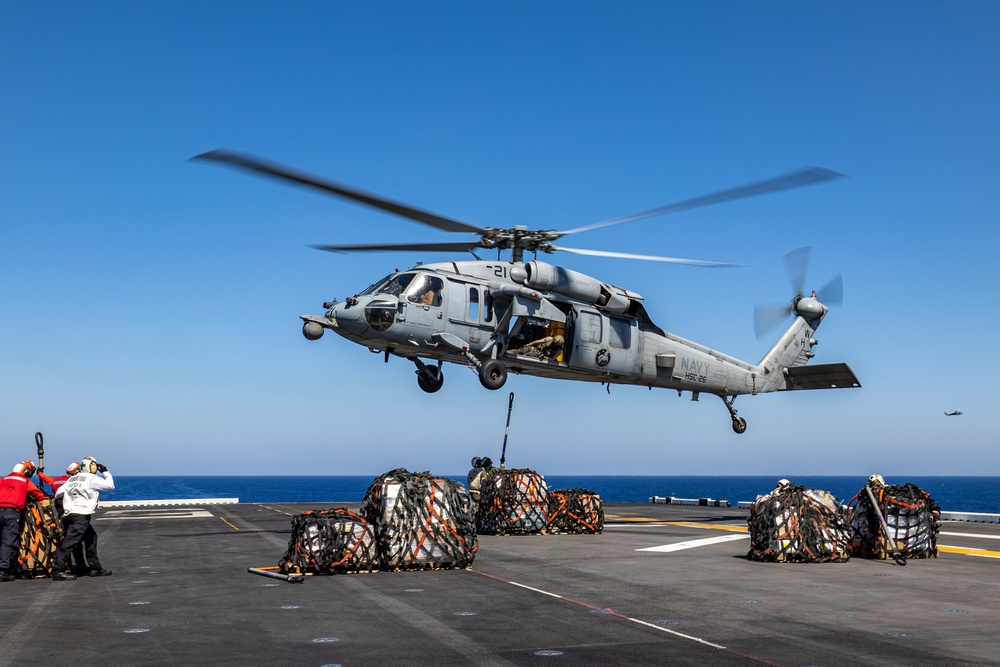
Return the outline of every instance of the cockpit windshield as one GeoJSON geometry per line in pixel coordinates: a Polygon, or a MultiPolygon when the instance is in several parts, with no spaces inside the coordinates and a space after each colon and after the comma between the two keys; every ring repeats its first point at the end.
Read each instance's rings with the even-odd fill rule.
{"type": "Polygon", "coordinates": [[[394,276],[390,275],[380,279],[366,288],[365,290],[361,292],[358,296],[365,296],[370,295],[375,293],[386,283],[394,276]]]}
{"type": "Polygon", "coordinates": [[[443,280],[429,272],[422,271],[418,272],[408,272],[393,274],[382,279],[367,288],[361,295],[381,295],[404,298],[411,302],[429,306],[441,306],[442,300],[443,280]]]}
{"type": "Polygon", "coordinates": [[[364,294],[383,294],[391,296],[399,296],[413,280],[416,275],[415,273],[401,273],[388,276],[377,283],[364,292],[364,294]]]}

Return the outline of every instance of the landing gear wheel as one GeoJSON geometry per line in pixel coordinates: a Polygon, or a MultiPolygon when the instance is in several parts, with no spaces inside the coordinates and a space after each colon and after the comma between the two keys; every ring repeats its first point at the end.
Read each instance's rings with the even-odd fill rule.
{"type": "Polygon", "coordinates": [[[491,359],[483,364],[479,370],[479,377],[482,385],[486,388],[492,390],[498,390],[505,384],[507,377],[507,370],[503,363],[495,359],[491,359]]]}
{"type": "Polygon", "coordinates": [[[443,374],[439,366],[425,366],[417,372],[417,382],[419,387],[426,393],[435,393],[442,387],[444,380],[443,374]]]}
{"type": "Polygon", "coordinates": [[[732,427],[735,433],[740,434],[744,433],[747,427],[747,423],[745,419],[738,416],[737,410],[733,406],[736,396],[728,397],[720,395],[730,414],[732,421],[732,427]]]}

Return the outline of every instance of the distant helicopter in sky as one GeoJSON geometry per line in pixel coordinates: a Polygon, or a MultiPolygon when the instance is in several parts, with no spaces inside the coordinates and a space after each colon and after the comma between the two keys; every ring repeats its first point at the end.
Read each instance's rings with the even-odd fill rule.
{"type": "Polygon", "coordinates": [[[956,416],[961,415],[964,413],[960,410],[953,410],[955,411],[947,412],[947,411],[943,413],[947,416],[956,416]]]}
{"type": "Polygon", "coordinates": [[[415,365],[417,385],[429,394],[443,387],[445,361],[475,371],[485,389],[496,390],[505,384],[509,372],[554,379],[656,387],[689,393],[696,402],[701,394],[715,395],[724,402],[736,433],[743,433],[748,425],[733,406],[736,396],[793,390],[861,387],[847,363],[808,364],[814,355],[815,331],[832,305],[842,302],[843,284],[839,275],[818,291],[805,292],[803,279],[809,248],[795,250],[785,258],[793,288],[791,301],[757,309],[754,322],[758,337],[790,316],[792,323],[758,363],[748,363],[661,329],[651,321],[640,294],[567,268],[525,258],[524,253],[559,253],[656,261],[699,266],[728,266],[717,262],[555,246],[554,242],[566,235],[829,180],[842,175],[819,166],[640,213],[564,231],[542,229],[481,227],[431,213],[332,181],[240,153],[220,149],[195,157],[332,194],[448,232],[462,232],[476,236],[465,241],[316,246],[334,252],[392,251],[468,252],[476,259],[417,265],[385,276],[345,300],[324,302],[324,315],[302,315],[304,337],[317,341],[327,329],[378,354],[406,359],[415,365]],[[497,251],[497,260],[480,259],[475,250],[497,251]],[[509,261],[499,258],[503,250],[511,251],[509,261]]]}

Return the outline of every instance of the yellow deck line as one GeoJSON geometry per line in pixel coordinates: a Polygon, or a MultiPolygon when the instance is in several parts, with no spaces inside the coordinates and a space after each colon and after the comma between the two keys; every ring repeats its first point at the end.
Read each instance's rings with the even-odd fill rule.
{"type": "Polygon", "coordinates": [[[996,551],[974,548],[959,547],[943,545],[938,545],[938,550],[942,552],[976,556],[991,558],[1000,558],[1000,551],[996,551]]]}
{"type": "Polygon", "coordinates": [[[605,514],[605,520],[611,520],[632,522],[639,523],[664,523],[660,520],[647,518],[643,517],[625,516],[609,514],[605,514]]]}
{"type": "MultiPolygon", "coordinates": [[[[662,525],[670,525],[706,529],[739,532],[748,532],[748,529],[741,526],[674,521],[659,521],[638,517],[627,517],[608,515],[607,518],[640,523],[658,523],[662,525]]],[[[991,558],[1000,558],[1000,551],[944,545],[938,545],[938,550],[942,552],[991,558]]]]}
{"type": "Polygon", "coordinates": [[[234,529],[234,530],[239,531],[240,529],[234,525],[224,518],[219,516],[220,520],[221,520],[234,529]]]}
{"type": "Polygon", "coordinates": [[[720,524],[710,524],[690,522],[665,522],[665,525],[669,525],[689,527],[716,530],[721,530],[739,532],[748,532],[748,528],[740,526],[720,524]]]}

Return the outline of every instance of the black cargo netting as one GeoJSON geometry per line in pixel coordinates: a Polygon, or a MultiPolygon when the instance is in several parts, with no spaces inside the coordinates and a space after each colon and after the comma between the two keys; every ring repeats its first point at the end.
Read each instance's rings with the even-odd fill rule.
{"type": "Polygon", "coordinates": [[[758,497],[752,506],[748,522],[751,544],[748,556],[751,560],[779,562],[842,562],[850,559],[851,533],[845,513],[834,496],[825,491],[789,484],[777,488],[768,495],[758,497]]]}
{"type": "Polygon", "coordinates": [[[318,573],[326,574],[366,572],[379,570],[379,566],[376,540],[373,528],[364,518],[345,508],[305,511],[292,520],[292,536],[288,548],[279,565],[280,571],[287,574],[318,573]]]}
{"type": "Polygon", "coordinates": [[[480,487],[480,498],[476,515],[476,527],[480,534],[510,535],[547,533],[549,500],[547,487],[543,477],[530,469],[508,469],[492,468],[484,472],[480,487]]]}
{"type": "Polygon", "coordinates": [[[52,499],[46,498],[40,501],[28,496],[20,536],[17,571],[21,577],[26,578],[48,576],[52,574],[55,553],[63,537],[61,523],[56,515],[52,499]]]}
{"type": "Polygon", "coordinates": [[[554,533],[601,533],[604,526],[604,517],[603,502],[599,495],[591,491],[583,489],[558,489],[549,491],[548,520],[548,529],[554,533]]]}
{"type": "Polygon", "coordinates": [[[384,474],[374,480],[367,490],[362,503],[361,512],[375,528],[382,569],[389,570],[464,568],[472,565],[478,546],[478,541],[473,520],[471,500],[463,484],[447,478],[436,478],[425,472],[411,472],[400,468],[384,474]]]}
{"type": "Polygon", "coordinates": [[[937,539],[940,528],[940,507],[927,492],[911,483],[903,485],[888,485],[871,488],[888,528],[888,536],[882,529],[878,514],[872,510],[872,503],[864,487],[849,503],[850,523],[853,530],[853,554],[860,557],[882,559],[893,559],[893,543],[900,556],[906,559],[934,558],[938,556],[937,539]]]}

